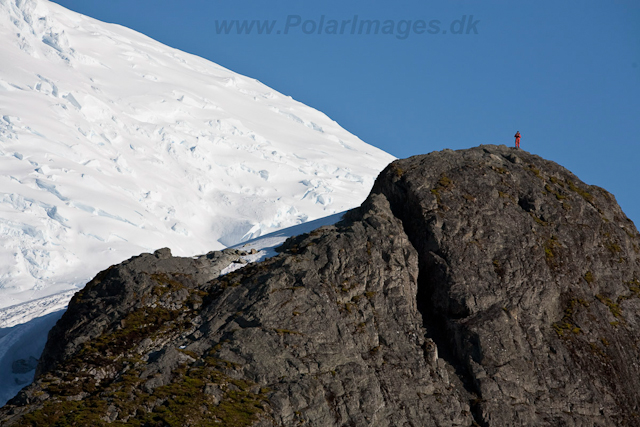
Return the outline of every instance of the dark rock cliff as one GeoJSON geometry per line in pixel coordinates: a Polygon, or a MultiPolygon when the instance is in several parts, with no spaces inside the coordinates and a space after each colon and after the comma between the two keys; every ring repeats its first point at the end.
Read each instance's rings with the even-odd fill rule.
{"type": "Polygon", "coordinates": [[[639,235],[607,191],[583,183],[563,167],[525,152],[501,146],[484,146],[456,152],[449,150],[392,162],[380,175],[369,198],[340,223],[288,240],[276,257],[218,278],[221,269],[241,254],[230,250],[197,258],[172,258],[167,250],[142,255],[102,272],[73,298],[68,310],[51,332],[34,382],[0,410],[1,425],[101,425],[114,422],[142,426],[188,425],[283,426],[631,426],[640,425],[640,292],[639,235]]]}

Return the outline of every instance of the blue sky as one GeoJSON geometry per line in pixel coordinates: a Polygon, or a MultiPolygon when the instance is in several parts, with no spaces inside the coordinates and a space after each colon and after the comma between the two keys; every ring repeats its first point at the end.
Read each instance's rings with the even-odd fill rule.
{"type": "Polygon", "coordinates": [[[365,1],[243,0],[186,0],[180,1],[152,0],[56,0],[60,5],[103,21],[121,24],[178,49],[201,56],[230,69],[259,80],[277,90],[322,111],[363,140],[400,158],[446,148],[465,148],[482,144],[513,144],[513,135],[518,129],[522,135],[522,148],[564,165],[588,184],[598,185],[614,193],[626,214],[640,226],[640,201],[637,188],[640,157],[640,4],[638,0],[580,1],[518,0],[365,1]],[[271,34],[239,34],[235,26],[227,35],[216,30],[236,20],[260,20],[274,26],[271,34]],[[390,34],[357,34],[361,20],[379,20],[390,34]],[[330,21],[348,21],[342,34],[331,34],[330,21]],[[349,32],[355,15],[358,19],[354,35],[349,32]]]}

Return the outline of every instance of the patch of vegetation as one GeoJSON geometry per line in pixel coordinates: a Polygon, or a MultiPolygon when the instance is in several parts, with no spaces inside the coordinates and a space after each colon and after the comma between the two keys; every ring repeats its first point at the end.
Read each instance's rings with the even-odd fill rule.
{"type": "Polygon", "coordinates": [[[596,355],[603,358],[607,358],[608,357],[604,350],[596,343],[592,342],[589,343],[591,351],[591,352],[596,355]]]}
{"type": "Polygon", "coordinates": [[[229,277],[227,278],[223,278],[219,279],[218,284],[220,288],[224,290],[228,288],[241,286],[241,282],[233,280],[233,277],[229,277]]]}
{"type": "Polygon", "coordinates": [[[52,403],[48,401],[43,408],[25,415],[16,426],[18,427],[59,426],[103,426],[108,423],[101,419],[102,414],[106,413],[107,403],[96,399],[91,399],[91,403],[85,400],[79,401],[69,400],[52,403]]]}
{"type": "Polygon", "coordinates": [[[478,247],[479,249],[483,249],[483,246],[480,240],[476,239],[473,239],[466,244],[469,245],[474,245],[478,247]]]}
{"type": "MultiPolygon", "coordinates": [[[[218,343],[216,346],[209,351],[209,355],[204,358],[205,366],[213,367],[221,371],[230,370],[238,370],[242,368],[242,365],[227,360],[214,357],[213,355],[222,348],[222,343],[218,343]]],[[[229,343],[231,340],[224,340],[223,343],[229,343]]]]}
{"type": "Polygon", "coordinates": [[[622,250],[619,244],[615,243],[611,241],[607,241],[605,244],[606,248],[614,255],[615,255],[621,252],[622,250]]]}
{"type": "Polygon", "coordinates": [[[547,263],[550,267],[558,267],[558,248],[561,246],[556,236],[552,235],[550,239],[546,243],[544,249],[545,255],[545,259],[547,263]]]}
{"type": "Polygon", "coordinates": [[[453,186],[453,182],[443,173],[439,180],[438,181],[437,185],[443,189],[445,190],[449,189],[453,186]]]}
{"type": "Polygon", "coordinates": [[[557,178],[555,176],[551,176],[549,180],[554,184],[558,185],[564,188],[565,184],[557,178]]]}
{"type": "MultiPolygon", "coordinates": [[[[101,426],[107,424],[107,412],[117,411],[119,420],[127,419],[126,425],[136,426],[175,425],[210,425],[215,418],[204,418],[197,412],[184,418],[179,409],[181,402],[185,402],[184,408],[194,409],[185,403],[195,399],[183,388],[186,395],[169,397],[162,397],[164,408],[155,408],[164,413],[149,415],[146,411],[162,402],[157,395],[145,393],[141,387],[143,380],[139,375],[145,365],[135,348],[146,338],[153,338],[170,329],[184,329],[191,326],[189,319],[184,316],[188,309],[170,310],[160,305],[139,307],[124,317],[118,325],[113,326],[101,335],[85,343],[79,351],[60,368],[46,377],[41,383],[44,391],[53,397],[40,409],[24,416],[18,426],[101,426]],[[89,372],[104,371],[105,367],[107,372],[118,372],[116,376],[99,379],[89,372]],[[163,418],[168,412],[174,415],[163,418]]],[[[233,413],[224,413],[216,418],[229,421],[225,425],[237,426],[250,424],[241,422],[256,411],[241,405],[230,396],[230,400],[236,409],[233,413]]],[[[172,276],[159,274],[151,277],[159,284],[151,291],[159,296],[182,289],[186,287],[172,276]]],[[[195,289],[189,289],[189,301],[200,299],[208,293],[195,289]]],[[[197,354],[184,350],[179,350],[197,361],[201,360],[197,354]]],[[[181,387],[189,386],[191,379],[185,378],[181,387]]],[[[216,365],[208,375],[215,377],[213,370],[220,368],[216,365]]],[[[181,382],[179,376],[176,381],[181,382]]]]}
{"type": "Polygon", "coordinates": [[[401,177],[405,174],[405,171],[396,164],[396,165],[391,166],[393,167],[393,173],[394,173],[396,177],[400,178],[401,177]]]}
{"type": "Polygon", "coordinates": [[[491,166],[491,169],[495,171],[500,174],[508,174],[508,170],[505,168],[501,167],[491,166]]]}
{"type": "Polygon", "coordinates": [[[591,271],[587,271],[584,276],[585,281],[589,284],[591,284],[594,280],[593,273],[592,275],[591,271]]]}
{"type": "Polygon", "coordinates": [[[449,190],[453,187],[453,183],[450,178],[449,178],[443,173],[439,179],[436,185],[430,192],[436,196],[437,202],[440,206],[441,202],[441,192],[449,190]]]}
{"type": "Polygon", "coordinates": [[[498,190],[498,193],[499,197],[509,199],[513,201],[515,204],[515,199],[509,194],[498,190]]]}
{"type": "Polygon", "coordinates": [[[566,199],[566,197],[550,187],[549,184],[545,184],[545,190],[549,193],[555,195],[556,199],[561,200],[566,199]]]}
{"type": "Polygon", "coordinates": [[[265,412],[268,388],[262,388],[258,394],[250,391],[256,384],[245,380],[233,379],[216,370],[200,367],[188,368],[182,368],[179,373],[179,380],[155,390],[152,396],[163,400],[163,404],[155,407],[152,411],[136,417],[140,419],[142,425],[182,426],[186,425],[209,426],[226,426],[233,427],[248,426],[254,423],[258,418],[259,414],[265,412]],[[220,401],[203,391],[208,384],[216,384],[224,394],[220,401]]]}
{"type": "Polygon", "coordinates": [[[567,180],[566,182],[570,190],[580,195],[586,201],[590,203],[592,203],[594,199],[593,195],[592,195],[587,191],[575,185],[571,180],[567,180]]]}
{"type": "Polygon", "coordinates": [[[582,299],[571,299],[568,304],[564,312],[562,320],[558,322],[556,322],[552,325],[559,337],[565,337],[567,333],[576,334],[580,334],[581,330],[575,323],[573,317],[575,313],[578,306],[589,307],[589,303],[582,299]]]}
{"type": "Polygon", "coordinates": [[[441,204],[441,196],[439,191],[435,188],[433,189],[430,190],[430,191],[436,198],[438,204],[441,204]]]}
{"type": "Polygon", "coordinates": [[[192,351],[183,349],[178,349],[178,351],[196,360],[199,358],[198,354],[192,351]]]}
{"type": "Polygon", "coordinates": [[[347,293],[354,289],[358,288],[360,286],[359,283],[350,281],[355,278],[353,277],[349,277],[345,279],[344,279],[339,287],[340,291],[343,293],[347,293]]]}
{"type": "Polygon", "coordinates": [[[158,283],[159,286],[155,286],[152,292],[156,295],[161,296],[167,293],[175,292],[181,289],[185,288],[185,285],[171,277],[167,274],[163,273],[156,273],[151,275],[151,278],[158,283]]]}
{"type": "Polygon", "coordinates": [[[595,296],[599,301],[607,306],[613,316],[619,319],[624,320],[621,309],[618,304],[614,302],[609,298],[604,296],[604,295],[599,294],[595,296]]]}
{"type": "Polygon", "coordinates": [[[382,345],[377,345],[379,346],[374,347],[369,350],[369,354],[373,356],[374,355],[378,353],[382,349],[382,345]]]}
{"type": "Polygon", "coordinates": [[[274,331],[280,335],[303,335],[303,334],[297,331],[294,331],[286,329],[274,329],[274,331]]]}
{"type": "Polygon", "coordinates": [[[548,224],[548,222],[546,222],[536,216],[533,212],[529,212],[530,215],[536,223],[540,224],[538,225],[547,226],[548,224]]]}
{"type": "Polygon", "coordinates": [[[24,416],[17,426],[103,426],[109,424],[106,420],[108,412],[115,410],[117,414],[116,424],[131,426],[226,426],[235,427],[250,426],[261,416],[266,413],[269,389],[264,387],[255,393],[256,384],[249,381],[230,377],[223,372],[226,369],[237,369],[238,365],[208,356],[203,367],[201,361],[189,366],[183,365],[173,372],[174,378],[171,383],[158,387],[149,394],[140,386],[147,380],[140,378],[139,370],[130,370],[122,374],[114,380],[104,384],[93,393],[81,400],[62,400],[54,398],[46,402],[43,407],[24,416]],[[220,393],[206,393],[207,387],[216,388],[220,393]]]}
{"type": "Polygon", "coordinates": [[[540,174],[540,170],[533,164],[530,164],[524,169],[528,170],[534,174],[534,175],[540,179],[544,180],[543,176],[540,174]]]}
{"type": "Polygon", "coordinates": [[[130,350],[144,339],[151,336],[167,325],[167,323],[173,321],[179,316],[180,312],[167,309],[158,305],[156,308],[144,307],[130,313],[121,321],[122,328],[109,333],[106,333],[86,343],[76,357],[78,363],[94,363],[100,366],[105,365],[109,360],[130,350]]]}
{"type": "Polygon", "coordinates": [[[626,227],[622,227],[625,232],[629,237],[633,239],[637,238],[637,235],[633,233],[628,229],[626,227]]]}
{"type": "Polygon", "coordinates": [[[353,303],[349,301],[347,303],[346,301],[343,305],[344,310],[350,314],[352,314],[356,308],[356,305],[353,303]]]}

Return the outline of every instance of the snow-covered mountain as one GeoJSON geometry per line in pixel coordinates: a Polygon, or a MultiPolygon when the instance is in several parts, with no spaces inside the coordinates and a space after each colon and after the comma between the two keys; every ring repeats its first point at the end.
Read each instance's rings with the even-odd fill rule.
{"type": "Polygon", "coordinates": [[[45,0],[0,0],[0,308],[82,287],[97,271],[141,252],[169,246],[175,255],[193,255],[228,246],[266,233],[346,210],[361,203],[378,173],[393,157],[359,140],[327,116],[261,84],[201,58],[170,48],[132,30],[88,18],[45,0]]]}

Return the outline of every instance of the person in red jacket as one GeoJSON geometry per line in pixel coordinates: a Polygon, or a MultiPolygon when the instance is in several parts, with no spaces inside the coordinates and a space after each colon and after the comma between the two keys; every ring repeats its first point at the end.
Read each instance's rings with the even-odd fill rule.
{"type": "Polygon", "coordinates": [[[520,140],[521,136],[519,131],[517,131],[517,133],[515,135],[515,144],[516,148],[520,148],[520,140]]]}

